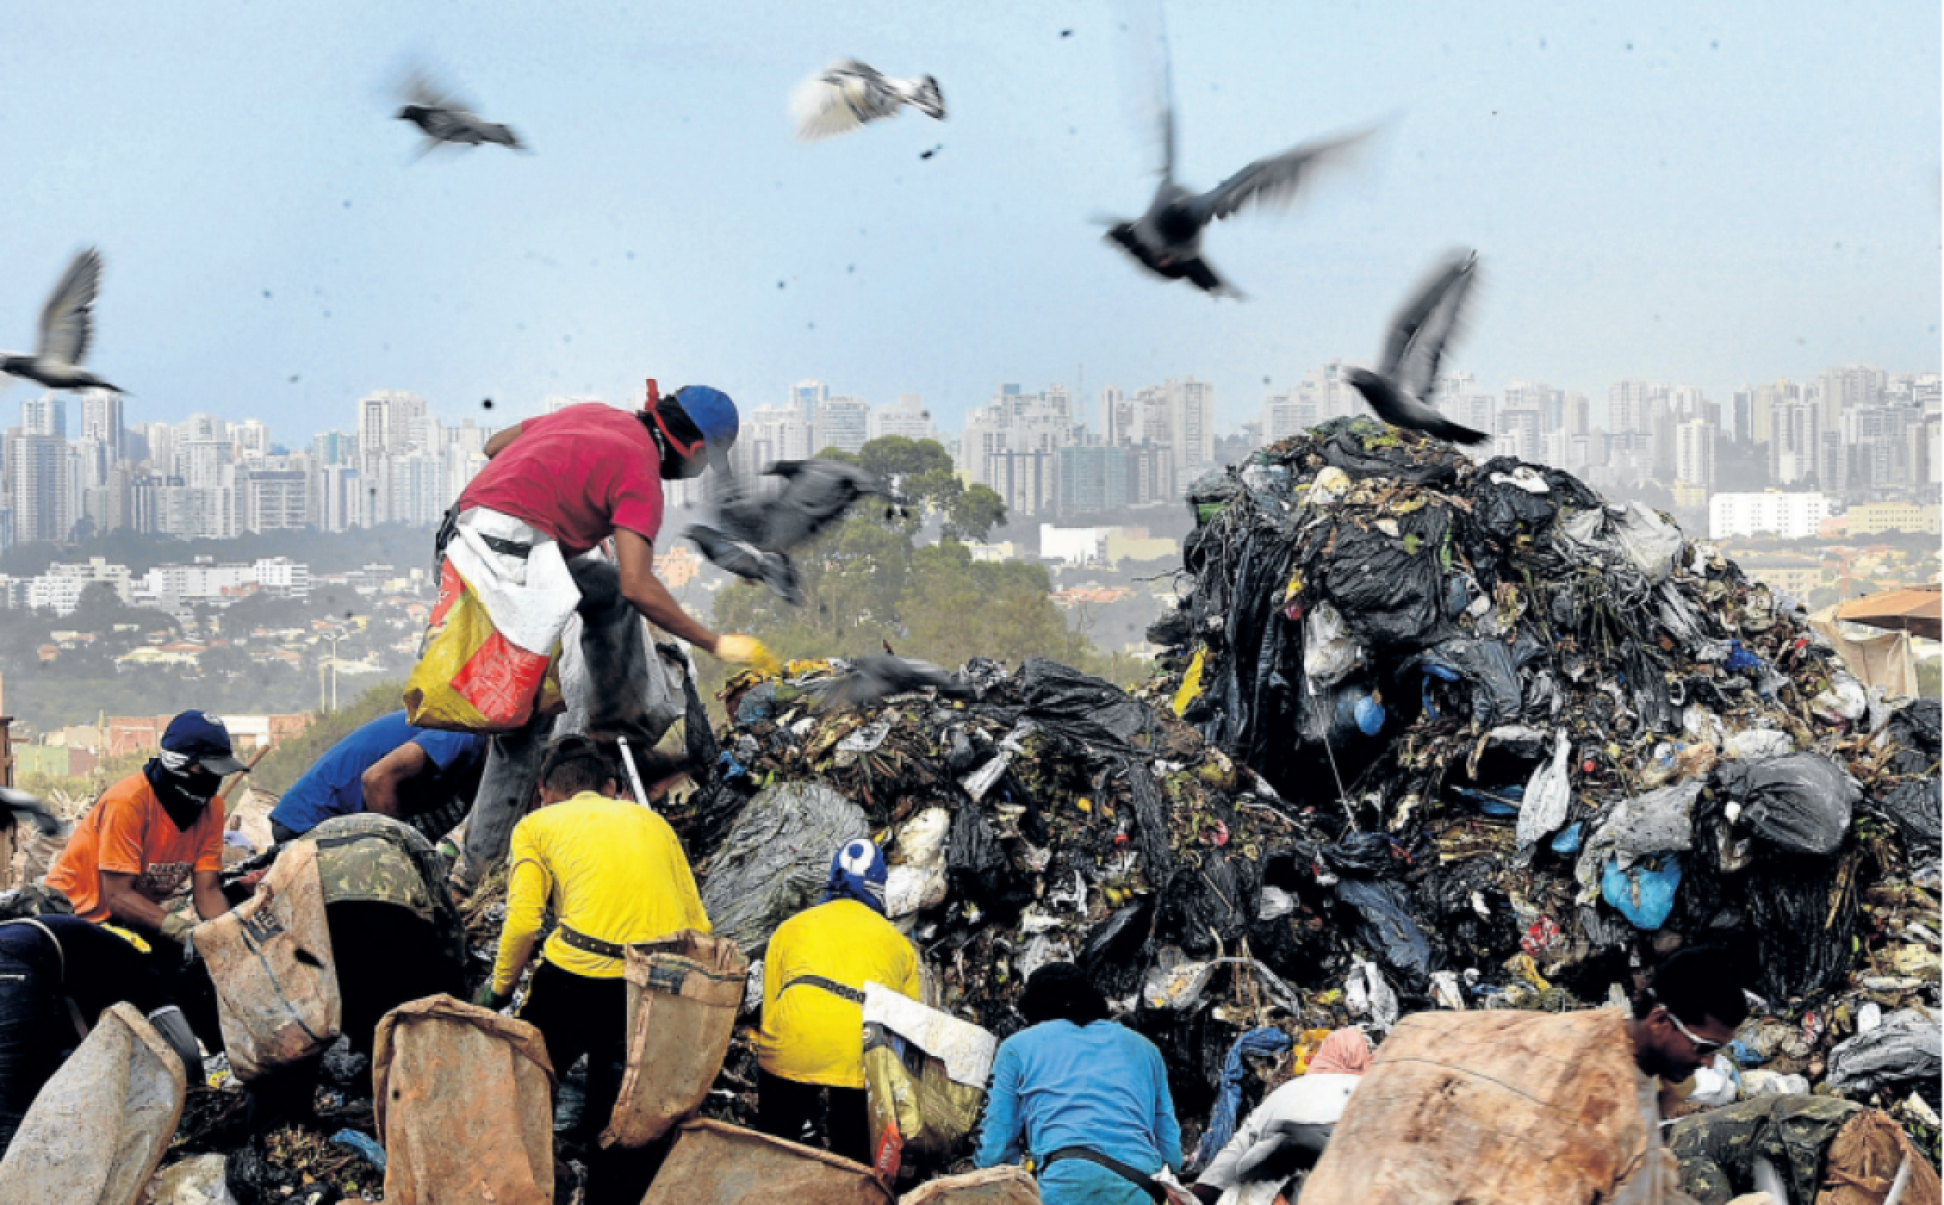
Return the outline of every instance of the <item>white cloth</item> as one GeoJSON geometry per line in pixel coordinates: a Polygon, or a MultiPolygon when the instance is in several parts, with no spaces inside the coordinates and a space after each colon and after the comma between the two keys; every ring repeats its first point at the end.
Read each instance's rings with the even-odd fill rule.
{"type": "Polygon", "coordinates": [[[497,632],[520,649],[543,655],[551,655],[581,597],[557,541],[520,520],[481,506],[462,512],[444,554],[486,610],[497,632]],[[528,547],[527,557],[497,551],[486,543],[485,537],[528,547]]]}
{"type": "Polygon", "coordinates": [[[1235,1183],[1235,1169],[1269,1127],[1280,1122],[1320,1125],[1338,1122],[1362,1076],[1324,1073],[1299,1076],[1276,1089],[1252,1112],[1198,1178],[1198,1182],[1224,1189],[1219,1205],[1271,1205],[1282,1184],[1244,1185],[1235,1183]]]}

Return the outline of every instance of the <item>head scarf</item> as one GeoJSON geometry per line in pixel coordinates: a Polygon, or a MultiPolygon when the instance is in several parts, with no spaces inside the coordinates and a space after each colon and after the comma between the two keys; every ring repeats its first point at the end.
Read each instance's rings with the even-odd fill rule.
{"type": "Polygon", "coordinates": [[[841,899],[850,899],[862,903],[883,915],[885,911],[885,894],[888,871],[883,854],[873,842],[860,838],[847,843],[833,855],[828,878],[820,903],[826,903],[841,899]]]}
{"type": "Polygon", "coordinates": [[[1075,964],[1057,961],[1041,967],[1031,975],[1016,1007],[1030,1025],[1057,1020],[1068,1020],[1080,1026],[1109,1017],[1107,1001],[1075,964]]]}
{"type": "Polygon", "coordinates": [[[1366,1073],[1373,1058],[1368,1040],[1360,1030],[1348,1028],[1334,1031],[1323,1042],[1308,1067],[1308,1074],[1338,1074],[1361,1075],[1366,1073]]]}

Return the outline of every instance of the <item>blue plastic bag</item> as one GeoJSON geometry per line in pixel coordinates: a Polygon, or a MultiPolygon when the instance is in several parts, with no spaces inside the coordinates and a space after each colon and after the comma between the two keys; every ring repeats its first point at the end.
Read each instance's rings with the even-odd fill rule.
{"type": "Polygon", "coordinates": [[[1637,928],[1647,931],[1659,930],[1669,915],[1683,874],[1679,855],[1668,853],[1642,859],[1625,871],[1619,870],[1617,861],[1608,863],[1602,874],[1602,897],[1637,928]]]}
{"type": "Polygon", "coordinates": [[[1551,848],[1554,852],[1566,855],[1577,853],[1582,845],[1584,822],[1574,822],[1563,829],[1552,839],[1551,848]]]}

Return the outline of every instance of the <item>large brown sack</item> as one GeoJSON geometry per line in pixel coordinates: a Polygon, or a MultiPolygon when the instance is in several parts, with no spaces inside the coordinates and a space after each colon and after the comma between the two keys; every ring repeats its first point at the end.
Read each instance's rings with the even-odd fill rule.
{"type": "Polygon", "coordinates": [[[181,1058],[132,1005],[121,1001],[102,1013],[94,1029],[36,1096],[0,1165],[0,1202],[45,1202],[63,1205],[133,1205],[174,1139],[186,1095],[186,1074],[181,1058]]]}
{"type": "Polygon", "coordinates": [[[1004,1165],[931,1181],[914,1189],[900,1198],[899,1205],[1039,1205],[1041,1200],[1035,1179],[1021,1167],[1004,1165]]]}
{"type": "Polygon", "coordinates": [[[685,929],[664,940],[627,946],[625,960],[628,1018],[626,1069],[611,1119],[600,1137],[601,1145],[636,1148],[656,1140],[700,1106],[721,1069],[744,995],[748,963],[731,940],[685,929]]]}
{"type": "Polygon", "coordinates": [[[1822,1191],[1816,1196],[1815,1205],[1883,1205],[1904,1161],[1908,1160],[1909,1168],[1900,1205],[1940,1205],[1940,1176],[1900,1126],[1881,1110],[1869,1109],[1846,1122],[1826,1152],[1822,1191]]]}
{"type": "Polygon", "coordinates": [[[870,1168],[826,1152],[706,1119],[694,1119],[682,1124],[672,1150],[640,1205],[768,1205],[776,1201],[791,1205],[893,1205],[895,1198],[870,1168]]]}
{"type": "Polygon", "coordinates": [[[1638,1100],[1638,1080],[1622,1011],[1600,1009],[1562,1015],[1517,1011],[1421,1013],[1405,1018],[1381,1046],[1303,1189],[1303,1200],[1323,1205],[1425,1205],[1463,1201],[1470,1205],[1570,1205],[1606,1200],[1649,1154],[1649,1136],[1638,1100]]]}
{"type": "Polygon", "coordinates": [[[501,1205],[545,1205],[554,1199],[552,1096],[555,1074],[539,1031],[530,1025],[440,994],[407,1004],[388,1013],[377,1030],[373,1062],[375,1123],[386,1151],[385,1200],[393,1205],[456,1205],[461,1202],[501,1205]]]}
{"type": "Polygon", "coordinates": [[[283,850],[251,898],[227,914],[195,928],[192,939],[208,967],[218,998],[220,1026],[230,1064],[237,1077],[245,1081],[321,1052],[341,1033],[342,1008],[314,842],[293,842],[283,850]]]}

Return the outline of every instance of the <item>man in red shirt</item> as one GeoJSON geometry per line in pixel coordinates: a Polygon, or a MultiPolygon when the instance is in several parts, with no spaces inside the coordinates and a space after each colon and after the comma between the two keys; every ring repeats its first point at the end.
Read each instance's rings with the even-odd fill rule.
{"type": "Polygon", "coordinates": [[[229,734],[219,718],[192,710],[175,716],[163,734],[160,753],[137,772],[109,787],[79,823],[45,879],[48,886],[65,895],[80,918],[134,930],[147,940],[156,969],[169,981],[196,1033],[210,1049],[222,1048],[206,975],[197,982],[179,980],[189,933],[200,921],[219,918],[231,908],[220,886],[222,835],[226,812],[217,793],[223,776],[248,769],[233,756],[229,734]],[[165,911],[164,906],[186,881],[190,884],[193,915],[165,911]]]}
{"type": "MultiPolygon", "coordinates": [[[[625,411],[597,403],[574,405],[498,432],[484,448],[490,461],[461,495],[440,545],[442,556],[455,537],[469,540],[468,557],[496,556],[514,577],[543,541],[554,541],[569,564],[583,625],[580,644],[589,676],[588,731],[599,738],[625,737],[644,751],[658,735],[644,724],[647,648],[638,616],[729,663],[764,665],[775,661],[752,636],[716,634],[687,614],[653,573],[653,554],[663,515],[662,480],[698,477],[710,464],[723,464],[740,426],[730,397],[707,386],[687,386],[643,411],[625,411]],[[612,537],[614,561],[587,554],[612,537]]],[[[465,851],[454,877],[471,886],[506,853],[513,826],[531,799],[552,721],[538,717],[522,731],[495,735],[466,831],[465,851]]]]}

